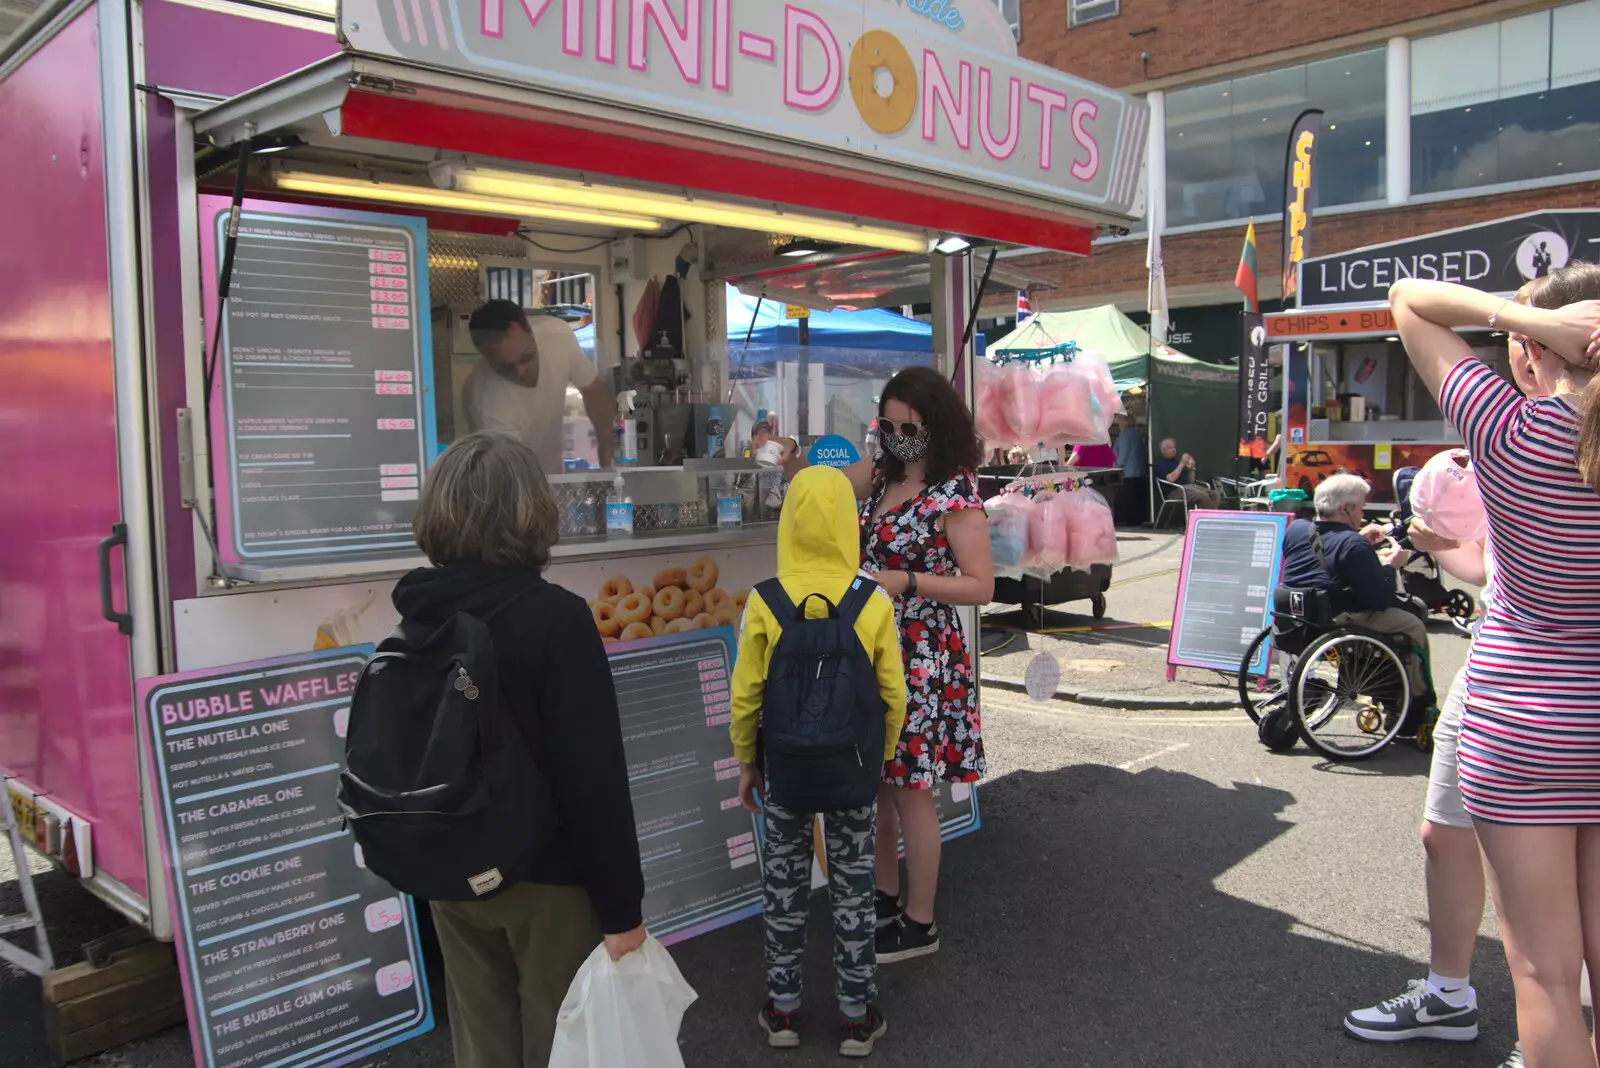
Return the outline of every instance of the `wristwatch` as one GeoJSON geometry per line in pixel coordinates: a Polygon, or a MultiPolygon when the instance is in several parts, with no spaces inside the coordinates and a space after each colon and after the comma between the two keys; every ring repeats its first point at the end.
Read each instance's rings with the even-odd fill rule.
{"type": "Polygon", "coordinates": [[[916,596],[918,588],[917,577],[916,572],[907,572],[908,582],[906,596],[916,596]]]}

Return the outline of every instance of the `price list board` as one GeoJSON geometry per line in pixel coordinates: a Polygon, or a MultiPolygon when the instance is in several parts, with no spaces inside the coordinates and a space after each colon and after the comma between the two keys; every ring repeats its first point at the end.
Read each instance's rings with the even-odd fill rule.
{"type": "Polygon", "coordinates": [[[761,882],[756,820],[739,805],[737,794],[738,767],[729,733],[734,634],[730,627],[613,646],[610,658],[619,704],[646,890],[643,918],[654,934],[676,942],[760,912],[761,882]]]}
{"type": "Polygon", "coordinates": [[[1257,635],[1271,624],[1273,597],[1278,582],[1283,538],[1289,516],[1271,511],[1258,513],[1199,511],[1191,513],[1182,561],[1167,660],[1170,665],[1237,672],[1244,652],[1257,635]]]}
{"type": "MultiPolygon", "coordinates": [[[[218,506],[218,549],[224,565],[303,562],[413,551],[411,527],[422,478],[434,450],[426,224],[419,218],[247,201],[240,217],[231,282],[215,364],[211,419],[218,506]]],[[[217,288],[231,207],[226,197],[200,197],[208,240],[204,241],[207,331],[216,322],[217,288]]]]}
{"type": "Polygon", "coordinates": [[[140,681],[140,705],[162,824],[160,843],[172,892],[180,964],[196,1064],[203,1068],[298,1068],[342,1064],[429,1031],[433,1025],[412,902],[365,868],[358,845],[343,827],[336,796],[351,697],[370,645],[140,681]]]}

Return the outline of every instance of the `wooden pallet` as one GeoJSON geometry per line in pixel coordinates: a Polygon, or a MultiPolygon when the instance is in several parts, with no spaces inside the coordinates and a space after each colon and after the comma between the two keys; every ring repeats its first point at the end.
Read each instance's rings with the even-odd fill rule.
{"type": "Polygon", "coordinates": [[[104,967],[85,962],[49,972],[42,977],[47,1029],[52,1049],[61,1061],[68,1062],[90,1056],[184,1023],[186,1011],[174,950],[171,945],[147,940],[115,953],[104,967]]]}

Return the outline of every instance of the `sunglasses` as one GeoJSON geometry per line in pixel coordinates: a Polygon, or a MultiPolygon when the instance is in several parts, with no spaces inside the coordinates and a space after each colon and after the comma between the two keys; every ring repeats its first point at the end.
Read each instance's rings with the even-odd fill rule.
{"type": "Polygon", "coordinates": [[[1517,334],[1508,334],[1509,340],[1520,346],[1525,354],[1531,362],[1539,362],[1545,347],[1540,343],[1525,335],[1517,334]]]}
{"type": "Polygon", "coordinates": [[[897,436],[911,438],[918,436],[924,428],[924,424],[913,422],[903,422],[899,423],[886,418],[879,418],[876,422],[876,426],[880,434],[886,436],[897,436]]]}

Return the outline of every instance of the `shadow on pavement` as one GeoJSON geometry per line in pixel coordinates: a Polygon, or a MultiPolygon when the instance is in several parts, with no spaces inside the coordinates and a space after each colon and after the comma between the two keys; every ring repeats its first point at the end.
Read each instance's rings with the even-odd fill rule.
{"type": "MultiPolygon", "coordinates": [[[[881,1000],[892,1026],[872,1061],[887,1068],[953,1064],[1036,1066],[1364,1066],[1372,1064],[1462,1068],[1497,1065],[1511,1039],[1505,1022],[1501,1042],[1377,1049],[1347,1038],[1338,1025],[1345,1009],[1399,991],[1421,971],[1415,961],[1360,945],[1360,939],[1298,926],[1294,915],[1220,892],[1217,878],[1297,827],[1282,815],[1296,798],[1284,790],[1241,782],[1227,789],[1187,774],[1155,768],[1131,773],[1100,765],[1077,765],[1050,772],[1015,772],[983,786],[984,828],[947,846],[939,907],[944,947],[937,956],[882,969],[881,1000]]],[[[681,1043],[688,1068],[776,1065],[754,1021],[763,993],[760,923],[752,919],[673,948],[674,956],[701,998],[684,1020],[681,1043]]],[[[825,896],[813,901],[804,1048],[781,1057],[784,1064],[837,1064],[825,896]]],[[[48,1064],[35,980],[0,970],[0,1065],[33,1068],[48,1064]]],[[[87,916],[59,932],[58,947],[69,958],[78,942],[117,926],[109,912],[65,900],[85,893],[68,879],[50,874],[40,878],[47,914],[87,916]]],[[[190,1063],[186,1032],[181,1028],[84,1064],[94,1068],[179,1068],[190,1063]]],[[[451,1064],[446,1029],[385,1053],[372,1063],[404,1068],[451,1064]]],[[[1483,1000],[1510,1008],[1510,986],[1499,971],[1477,979],[1483,1000]]],[[[1373,886],[1373,909],[1395,912],[1384,886],[1373,886]]],[[[0,907],[15,906],[15,883],[0,884],[0,907]]]]}
{"type": "MultiPolygon", "coordinates": [[[[1247,783],[1224,789],[1187,774],[1154,769],[1133,774],[1095,764],[1045,773],[1017,772],[984,785],[984,828],[947,846],[940,902],[943,949],[935,956],[882,969],[881,1000],[891,1025],[873,1063],[921,1068],[929,1064],[1271,1066],[1394,1063],[1389,1053],[1346,1038],[1339,1026],[1345,1009],[1401,990],[1419,966],[1399,956],[1296,932],[1292,915],[1230,896],[1213,886],[1219,876],[1293,828],[1280,814],[1296,799],[1285,791],[1247,783]]],[[[753,920],[674,948],[675,957],[701,997],[685,1020],[681,1041],[687,1065],[772,1065],[754,1018],[763,995],[760,926],[753,920]]],[[[825,898],[813,899],[803,1046],[785,1064],[837,1064],[825,898]]],[[[1483,1049],[1409,1047],[1402,1056],[1408,1065],[1498,1064],[1487,1043],[1483,1049]]],[[[1494,991],[1494,1001],[1509,1005],[1509,991],[1494,991]]]]}

